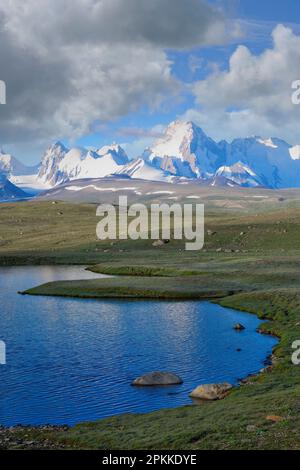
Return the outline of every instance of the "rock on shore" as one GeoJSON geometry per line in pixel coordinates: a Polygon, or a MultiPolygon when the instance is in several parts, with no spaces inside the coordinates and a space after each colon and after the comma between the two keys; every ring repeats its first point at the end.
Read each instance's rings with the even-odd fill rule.
{"type": "Polygon", "coordinates": [[[190,393],[190,397],[193,398],[204,400],[216,400],[224,398],[227,394],[227,393],[232,387],[232,385],[228,383],[223,383],[221,384],[205,384],[201,385],[196,388],[190,393]]]}

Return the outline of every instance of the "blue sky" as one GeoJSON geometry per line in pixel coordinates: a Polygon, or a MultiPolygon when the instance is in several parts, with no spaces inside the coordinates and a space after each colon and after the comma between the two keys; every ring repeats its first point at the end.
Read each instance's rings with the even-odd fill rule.
{"type": "Polygon", "coordinates": [[[45,148],[57,139],[69,146],[99,147],[114,142],[123,144],[130,157],[136,157],[160,134],[168,123],[178,118],[193,120],[216,140],[260,134],[264,137],[275,136],[284,138],[293,144],[300,143],[300,132],[297,127],[300,116],[300,108],[291,105],[291,82],[300,78],[300,9],[296,0],[214,0],[153,0],[149,3],[132,0],[97,0],[73,0],[62,19],[59,0],[41,0],[39,14],[34,13],[36,0],[27,0],[27,11],[16,8],[17,1],[0,6],[0,17],[4,19],[5,27],[0,32],[0,63],[5,65],[0,72],[0,78],[6,81],[8,92],[8,105],[0,107],[0,145],[26,163],[35,163],[40,159],[45,148]]]}
{"type": "MultiPolygon", "coordinates": [[[[259,55],[266,49],[272,47],[271,33],[278,23],[292,28],[295,33],[300,34],[300,8],[295,0],[278,1],[274,0],[262,0],[258,2],[251,0],[240,0],[234,1],[220,2],[230,14],[231,18],[240,19],[245,26],[244,35],[236,41],[232,41],[228,44],[200,47],[185,51],[167,50],[168,57],[172,60],[172,72],[174,76],[184,83],[191,84],[206,77],[210,74],[212,64],[216,63],[222,69],[227,70],[229,59],[239,44],[246,45],[254,55],[259,55]]],[[[132,136],[120,136],[119,130],[125,128],[142,128],[146,130],[158,125],[166,126],[171,121],[183,115],[186,109],[192,108],[195,104],[195,99],[193,93],[186,92],[180,95],[179,103],[173,101],[165,105],[162,110],[152,112],[145,108],[122,118],[108,125],[104,132],[93,133],[78,140],[79,145],[88,146],[94,146],[114,140],[119,142],[123,140],[130,143],[139,140],[132,136]]],[[[128,145],[128,151],[138,149],[139,145],[128,145]]],[[[152,135],[149,139],[149,143],[153,140],[152,135]]],[[[257,135],[260,130],[258,124],[257,135]]],[[[225,134],[223,138],[229,138],[225,134]]]]}

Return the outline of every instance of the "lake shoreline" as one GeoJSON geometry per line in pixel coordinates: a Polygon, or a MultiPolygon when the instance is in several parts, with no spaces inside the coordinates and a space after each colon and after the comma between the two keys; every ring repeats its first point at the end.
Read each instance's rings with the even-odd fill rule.
{"type": "MultiPolygon", "coordinates": [[[[63,449],[74,448],[73,444],[71,445],[64,443],[65,437],[73,430],[83,425],[86,426],[87,422],[83,422],[74,426],[60,425],[50,425],[46,424],[37,426],[25,425],[9,426],[11,427],[0,426],[0,448],[10,448],[31,449],[63,449]],[[56,444],[56,435],[62,441],[56,444]],[[5,442],[9,442],[8,447],[5,447],[5,442]]],[[[265,366],[261,371],[256,374],[251,374],[239,380],[239,385],[235,386],[229,394],[233,396],[236,389],[241,389],[249,384],[252,380],[257,378],[262,374],[268,373],[272,372],[276,358],[273,350],[272,354],[265,359],[265,366]],[[272,358],[271,364],[267,364],[267,361],[272,358]]],[[[194,300],[209,300],[214,303],[222,305],[222,301],[228,300],[228,297],[220,297],[221,298],[212,297],[205,298],[201,297],[197,297],[193,299],[194,300]]],[[[264,331],[263,324],[257,327],[257,333],[261,334],[271,334],[268,331],[264,331]]],[[[90,424],[103,422],[103,424],[111,418],[103,418],[100,420],[90,422],[90,424]]],[[[173,297],[168,299],[166,297],[162,299],[155,297],[155,300],[181,300],[183,299],[173,297]]],[[[193,405],[183,405],[178,408],[193,408],[193,405]]],[[[122,419],[122,415],[112,417],[113,419],[122,419]]],[[[137,417],[136,413],[129,413],[132,418],[137,417]]],[[[151,415],[156,412],[151,412],[144,414],[144,416],[151,415]]],[[[281,339],[272,332],[271,335],[280,340],[281,339]]],[[[140,298],[138,300],[147,300],[147,298],[140,298]]],[[[192,299],[185,298],[182,300],[192,300],[192,299]]],[[[256,314],[253,312],[247,312],[245,313],[256,314]]],[[[261,321],[266,318],[260,317],[261,321]]],[[[128,300],[128,296],[123,299],[128,300]]],[[[241,308],[241,312],[246,311],[241,308]]],[[[168,411],[162,409],[161,412],[168,411]]],[[[37,296],[42,294],[33,294],[37,296]]],[[[223,399],[225,403],[227,398],[223,399]]],[[[207,407],[208,403],[203,405],[207,407]]],[[[174,407],[173,410],[179,409],[174,407]]],[[[124,418],[128,413],[123,415],[124,418]]]]}

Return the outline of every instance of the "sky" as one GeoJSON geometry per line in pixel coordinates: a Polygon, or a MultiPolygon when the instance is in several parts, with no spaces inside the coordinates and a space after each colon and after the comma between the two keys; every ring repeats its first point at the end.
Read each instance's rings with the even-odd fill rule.
{"type": "Polygon", "coordinates": [[[300,107],[291,102],[291,83],[300,78],[300,9],[295,0],[184,0],[54,0],[12,0],[0,4],[0,80],[5,81],[7,90],[6,105],[0,105],[0,148],[13,154],[26,164],[38,163],[45,150],[52,142],[59,140],[68,146],[81,146],[95,148],[115,142],[121,143],[131,158],[139,156],[152,141],[160,136],[168,124],[175,119],[192,120],[210,136],[217,140],[255,135],[280,137],[292,144],[300,143],[300,107]]]}

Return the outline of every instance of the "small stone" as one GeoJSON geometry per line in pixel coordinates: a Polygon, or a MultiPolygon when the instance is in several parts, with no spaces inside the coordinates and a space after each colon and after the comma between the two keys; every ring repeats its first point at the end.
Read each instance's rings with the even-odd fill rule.
{"type": "Polygon", "coordinates": [[[233,327],[236,331],[240,331],[245,330],[245,329],[244,325],[243,325],[239,323],[238,323],[233,327]]]}

